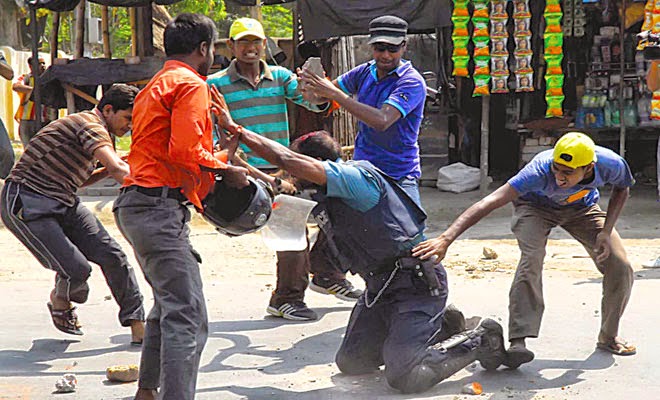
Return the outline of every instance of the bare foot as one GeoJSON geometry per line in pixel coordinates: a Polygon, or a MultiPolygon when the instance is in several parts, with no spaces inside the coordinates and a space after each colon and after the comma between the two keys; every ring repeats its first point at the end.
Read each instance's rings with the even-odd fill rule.
{"type": "Polygon", "coordinates": [[[52,305],[54,310],[68,310],[72,308],[72,304],[68,301],[62,299],[56,296],[56,294],[55,289],[53,289],[50,294],[50,301],[52,305]]]}
{"type": "Polygon", "coordinates": [[[131,336],[131,343],[136,345],[141,344],[144,338],[145,326],[144,321],[136,320],[130,320],[131,336]]]}
{"type": "Polygon", "coordinates": [[[636,354],[636,348],[634,345],[627,343],[622,337],[616,336],[618,337],[611,338],[607,340],[599,341],[597,344],[597,348],[611,353],[617,355],[625,356],[632,355],[636,354]]]}
{"type": "Polygon", "coordinates": [[[158,394],[157,390],[151,389],[145,389],[139,388],[134,398],[134,400],[156,400],[158,394]]]}

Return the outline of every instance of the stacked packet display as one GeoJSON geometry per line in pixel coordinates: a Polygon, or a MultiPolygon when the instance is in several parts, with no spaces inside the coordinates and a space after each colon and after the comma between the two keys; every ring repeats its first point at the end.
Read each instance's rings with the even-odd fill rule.
{"type": "Polygon", "coordinates": [[[474,10],[472,17],[472,22],[474,27],[472,39],[474,46],[474,55],[473,55],[475,67],[473,76],[475,87],[474,86],[473,96],[481,96],[490,94],[489,88],[490,74],[489,64],[491,59],[489,46],[490,42],[489,25],[489,0],[473,0],[474,10]]]}
{"type": "Polygon", "coordinates": [[[564,99],[563,89],[564,77],[561,65],[563,57],[563,30],[561,24],[561,20],[563,15],[561,7],[560,0],[547,0],[546,6],[544,12],[546,26],[544,34],[544,56],[547,67],[545,78],[546,82],[546,91],[545,95],[547,106],[546,117],[563,117],[563,110],[562,106],[564,99]]]}
{"type": "Polygon", "coordinates": [[[514,54],[515,60],[514,73],[516,85],[516,92],[526,92],[533,91],[533,79],[532,58],[533,52],[531,46],[531,14],[529,4],[529,0],[515,0],[513,10],[515,47],[514,54]]]}
{"type": "MultiPolygon", "coordinates": [[[[660,34],[660,0],[648,0],[645,6],[645,14],[644,21],[641,28],[641,32],[649,32],[653,34],[660,34]]],[[[656,120],[660,120],[660,90],[653,92],[651,103],[651,108],[650,119],[656,120]]],[[[649,45],[648,40],[642,39],[639,43],[637,49],[639,51],[643,51],[646,46],[649,45]]]]}
{"type": "Polygon", "coordinates": [[[460,77],[469,77],[468,65],[470,60],[468,49],[469,36],[468,25],[470,18],[468,7],[469,0],[454,0],[453,3],[454,6],[451,19],[453,24],[453,30],[452,34],[453,48],[452,58],[453,64],[453,75],[460,77]]]}
{"type": "Polygon", "coordinates": [[[490,16],[490,36],[492,44],[491,55],[491,93],[509,93],[507,82],[509,74],[508,63],[509,58],[508,47],[509,34],[506,26],[508,18],[506,11],[507,0],[494,0],[491,4],[492,8],[490,16]]]}

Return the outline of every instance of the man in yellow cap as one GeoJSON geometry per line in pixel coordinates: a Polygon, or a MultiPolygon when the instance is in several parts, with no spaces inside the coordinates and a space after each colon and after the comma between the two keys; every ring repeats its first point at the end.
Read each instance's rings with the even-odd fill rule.
{"type": "Polygon", "coordinates": [[[494,210],[510,202],[514,204],[512,229],[521,250],[521,256],[510,292],[509,313],[509,346],[507,366],[514,368],[533,360],[535,354],[526,348],[525,339],[538,337],[544,306],[542,287],[542,272],[547,240],[552,227],[560,226],[583,245],[603,275],[602,321],[597,343],[597,348],[619,355],[635,355],[635,347],[626,343],[618,334],[619,322],[630,296],[633,280],[632,269],[619,235],[614,227],[625,203],[634,180],[629,167],[625,160],[611,150],[598,146],[585,134],[571,131],[560,138],[553,149],[540,152],[516,175],[498,189],[463,212],[446,231],[436,238],[421,243],[414,248],[413,255],[425,259],[437,256],[437,263],[444,258],[448,248],[457,237],[494,210]],[[600,196],[597,188],[608,183],[613,187],[607,210],[603,212],[597,203],[600,196]]]}
{"type": "MultiPolygon", "coordinates": [[[[299,89],[297,76],[286,68],[268,65],[262,59],[266,44],[266,38],[262,25],[256,20],[249,18],[239,18],[233,22],[230,28],[228,45],[235,57],[228,68],[210,76],[206,83],[217,88],[224,96],[233,120],[253,132],[288,147],[290,139],[287,109],[287,100],[315,112],[321,112],[329,108],[325,99],[316,104],[304,99],[299,89]]],[[[325,259],[318,250],[277,252],[277,285],[266,310],[269,314],[289,320],[300,321],[317,320],[317,314],[306,306],[303,293],[309,285],[312,290],[325,294],[330,294],[347,301],[355,301],[362,295],[362,291],[354,287],[341,270],[325,259]],[[314,276],[310,285],[308,276],[310,269],[314,276]]],[[[277,167],[256,155],[248,148],[241,145],[246,154],[248,163],[266,173],[277,172],[277,167]]],[[[259,174],[280,192],[295,192],[295,186],[285,187],[288,183],[276,177],[259,174]]]]}

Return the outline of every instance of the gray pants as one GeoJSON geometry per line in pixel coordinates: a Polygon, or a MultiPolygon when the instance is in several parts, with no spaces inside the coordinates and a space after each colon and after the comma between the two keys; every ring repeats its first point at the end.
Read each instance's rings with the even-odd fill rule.
{"type": "Polygon", "coordinates": [[[199,266],[201,259],[189,241],[189,230],[190,211],[176,199],[150,196],[135,191],[120,193],[114,205],[115,218],[122,233],[134,248],[135,254],[148,282],[153,289],[154,305],[147,317],[146,328],[141,357],[139,387],[143,389],[155,389],[160,387],[159,399],[184,400],[194,400],[200,357],[208,336],[208,321],[199,266]]]}
{"type": "Polygon", "coordinates": [[[598,205],[580,208],[567,208],[559,210],[531,205],[522,201],[514,202],[514,214],[512,222],[512,230],[516,237],[521,251],[521,256],[509,296],[509,338],[513,339],[538,336],[544,309],[542,286],[542,270],[548,236],[552,228],[559,225],[583,245],[603,275],[603,293],[601,305],[602,311],[601,329],[599,335],[599,341],[605,341],[618,335],[619,322],[629,299],[633,282],[633,273],[619,234],[614,230],[611,237],[612,250],[611,255],[602,263],[596,263],[594,249],[597,234],[601,231],[604,225],[606,214],[598,205]]]}
{"type": "Polygon", "coordinates": [[[131,320],[144,320],[143,300],[135,275],[118,243],[110,236],[101,223],[90,211],[79,202],[70,207],[56,200],[37,193],[18,183],[7,181],[2,189],[0,203],[0,214],[5,225],[28,249],[44,267],[56,272],[55,287],[55,295],[64,300],[79,303],[86,302],[89,291],[87,282],[92,270],[90,261],[99,265],[114,297],[120,307],[119,316],[120,323],[124,326],[129,326],[131,320]]]}

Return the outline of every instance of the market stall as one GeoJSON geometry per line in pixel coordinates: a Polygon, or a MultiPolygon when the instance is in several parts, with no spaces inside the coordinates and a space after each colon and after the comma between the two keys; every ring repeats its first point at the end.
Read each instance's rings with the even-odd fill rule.
{"type": "MultiPolygon", "coordinates": [[[[627,158],[634,172],[646,173],[651,165],[655,166],[655,147],[660,125],[651,119],[652,94],[646,88],[647,63],[636,49],[638,42],[636,35],[642,30],[645,3],[620,0],[550,0],[544,1],[512,0],[454,0],[452,12],[453,29],[452,72],[456,79],[461,103],[472,107],[471,113],[468,106],[459,110],[457,128],[451,132],[459,146],[471,145],[470,155],[476,152],[475,145],[482,132],[478,128],[485,119],[490,145],[490,166],[498,170],[513,171],[529,160],[538,152],[552,147],[557,137],[569,130],[580,130],[589,134],[600,144],[614,149],[627,158]],[[481,115],[473,109],[480,106],[489,110],[481,115]]],[[[660,10],[654,15],[660,20],[660,10]]]]}

